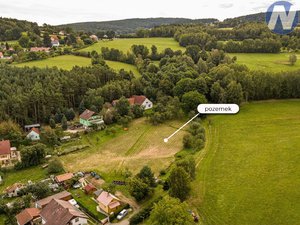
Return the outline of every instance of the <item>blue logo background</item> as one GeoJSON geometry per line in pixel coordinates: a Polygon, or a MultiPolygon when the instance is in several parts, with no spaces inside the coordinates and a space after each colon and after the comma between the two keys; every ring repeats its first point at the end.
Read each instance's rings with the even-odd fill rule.
{"type": "MultiPolygon", "coordinates": [[[[290,29],[284,29],[280,18],[278,18],[276,24],[275,29],[270,30],[275,33],[283,35],[286,34],[290,33],[294,30],[298,23],[299,19],[298,11],[293,19],[292,26],[292,28],[290,29]]],[[[266,20],[267,24],[269,24],[273,13],[274,7],[278,5],[283,6],[284,6],[285,10],[285,13],[288,14],[290,13],[291,6],[293,5],[292,3],[285,1],[280,1],[273,3],[268,9],[266,15],[266,20]]]]}

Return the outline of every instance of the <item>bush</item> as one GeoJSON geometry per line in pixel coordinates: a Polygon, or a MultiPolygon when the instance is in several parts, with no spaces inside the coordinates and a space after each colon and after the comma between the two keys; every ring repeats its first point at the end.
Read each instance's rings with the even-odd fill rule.
{"type": "Polygon", "coordinates": [[[47,170],[48,174],[54,174],[63,172],[64,170],[63,166],[60,160],[56,158],[56,159],[51,160],[48,166],[47,170]]]}

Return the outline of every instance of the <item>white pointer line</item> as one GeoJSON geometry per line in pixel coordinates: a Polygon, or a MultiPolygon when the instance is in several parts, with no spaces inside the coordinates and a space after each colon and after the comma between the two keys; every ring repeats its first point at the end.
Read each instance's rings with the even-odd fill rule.
{"type": "Polygon", "coordinates": [[[167,138],[164,139],[164,141],[166,144],[169,140],[171,138],[175,135],[187,125],[200,115],[200,113],[199,113],[196,115],[182,126],[171,135],[167,138]]]}

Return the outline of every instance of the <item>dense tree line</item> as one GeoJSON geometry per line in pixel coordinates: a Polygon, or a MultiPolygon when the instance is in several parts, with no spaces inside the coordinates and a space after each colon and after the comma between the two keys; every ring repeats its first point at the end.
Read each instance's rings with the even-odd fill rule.
{"type": "Polygon", "coordinates": [[[219,43],[218,49],[222,49],[226,52],[231,53],[279,53],[281,50],[282,45],[280,41],[281,40],[277,40],[268,38],[266,39],[246,39],[242,41],[233,41],[231,40],[227,42],[219,43]]]}
{"type": "Polygon", "coordinates": [[[127,92],[119,90],[120,86],[116,84],[126,82],[122,80],[122,76],[113,71],[106,66],[97,66],[86,68],[75,67],[73,70],[69,71],[58,70],[57,68],[49,69],[27,68],[19,68],[4,66],[0,66],[0,73],[1,86],[0,93],[0,106],[1,110],[0,115],[0,119],[3,120],[10,118],[21,124],[36,122],[44,122],[48,123],[51,115],[55,115],[58,111],[67,108],[78,108],[85,95],[87,94],[89,89],[95,89],[103,86],[101,94],[105,100],[109,102],[124,95],[129,96],[130,92],[127,86],[123,85],[123,90],[126,88],[127,92]],[[113,81],[117,82],[115,85],[113,81]]]}
{"type": "Polygon", "coordinates": [[[40,30],[37,23],[34,23],[23,20],[20,20],[8,18],[4,18],[0,17],[0,41],[13,40],[18,40],[21,36],[22,32],[30,32],[35,34],[38,35],[40,34],[40,30]]]}
{"type": "MultiPolygon", "coordinates": [[[[108,120],[113,117],[105,104],[122,97],[128,97],[134,94],[143,94],[156,103],[149,117],[153,124],[161,123],[167,119],[175,118],[182,113],[188,113],[195,110],[197,104],[207,102],[223,103],[223,102],[239,104],[243,101],[268,99],[295,98],[300,98],[299,86],[300,80],[299,71],[276,74],[262,71],[250,71],[244,66],[236,64],[222,51],[215,50],[210,52],[200,50],[197,54],[197,48],[192,47],[187,49],[186,54],[182,55],[166,56],[162,58],[159,65],[152,64],[148,59],[139,58],[138,66],[143,76],[138,79],[133,79],[132,75],[124,71],[117,73],[108,68],[105,64],[84,68],[75,67],[70,72],[56,69],[19,68],[0,66],[0,80],[2,85],[0,92],[0,120],[6,120],[10,118],[20,124],[35,122],[44,122],[49,123],[50,119],[61,112],[68,118],[67,109],[73,108],[76,112],[80,112],[86,108],[91,108],[104,114],[108,120]]],[[[62,122],[56,119],[56,122],[62,122]]]]}

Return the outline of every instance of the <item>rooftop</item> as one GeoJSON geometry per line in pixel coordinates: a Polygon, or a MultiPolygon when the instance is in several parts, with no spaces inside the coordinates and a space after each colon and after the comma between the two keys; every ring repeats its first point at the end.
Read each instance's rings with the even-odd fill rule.
{"type": "Polygon", "coordinates": [[[2,140],[4,141],[0,141],[0,155],[6,155],[11,153],[11,145],[9,140],[2,140]]]}
{"type": "Polygon", "coordinates": [[[35,208],[26,208],[28,209],[24,209],[23,211],[16,215],[16,219],[17,219],[19,225],[24,225],[28,223],[34,219],[38,217],[39,217],[40,211],[39,209],[35,208]]]}

